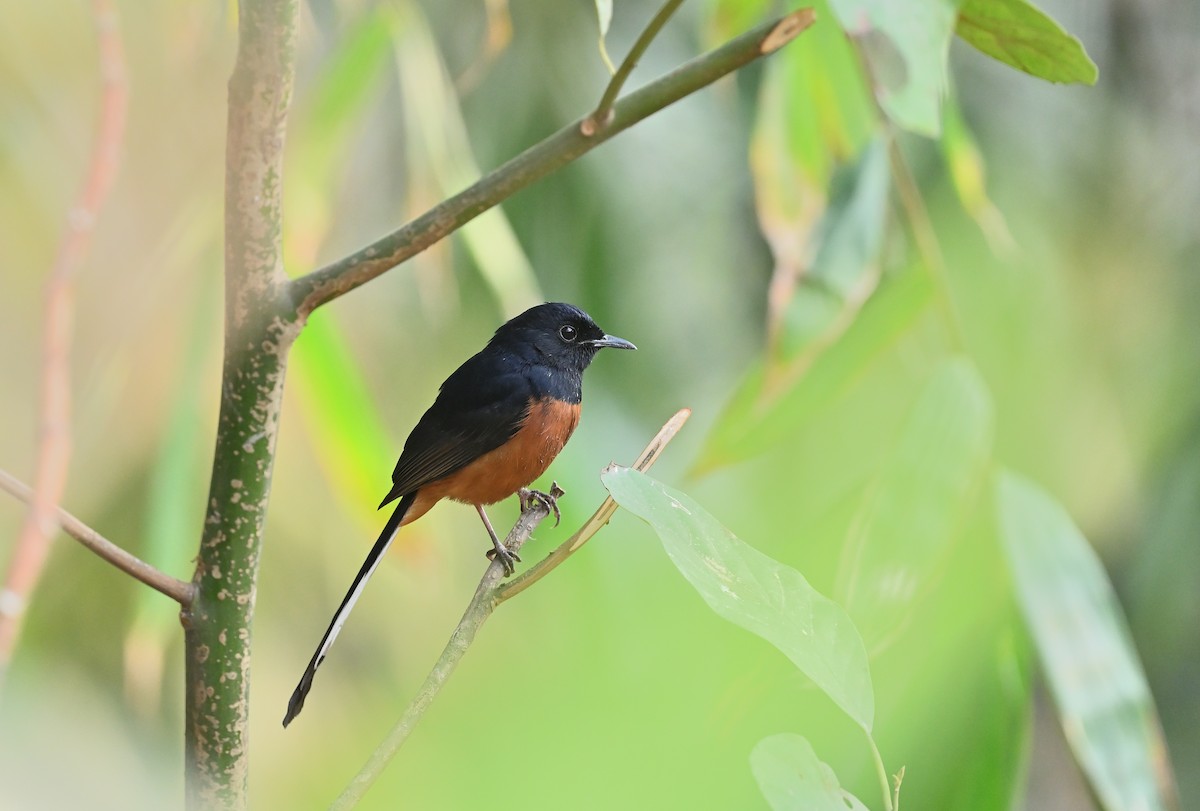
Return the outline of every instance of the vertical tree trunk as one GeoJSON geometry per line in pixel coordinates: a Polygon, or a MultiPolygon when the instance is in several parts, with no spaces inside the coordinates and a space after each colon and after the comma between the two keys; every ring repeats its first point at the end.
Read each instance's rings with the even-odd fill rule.
{"type": "Polygon", "coordinates": [[[187,807],[241,809],[247,807],[250,641],[262,532],[268,501],[287,355],[299,327],[282,267],[282,157],[294,70],[297,0],[240,0],[238,56],[229,85],[227,133],[225,223],[225,347],[219,423],[206,517],[194,577],[196,600],[181,614],[185,629],[187,698],[185,742],[187,807]]]}

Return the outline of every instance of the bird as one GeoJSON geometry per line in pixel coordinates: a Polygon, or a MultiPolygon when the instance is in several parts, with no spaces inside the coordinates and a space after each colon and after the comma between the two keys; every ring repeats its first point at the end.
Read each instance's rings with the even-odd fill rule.
{"type": "Polygon", "coordinates": [[[519,493],[523,504],[536,497],[557,514],[553,496],[526,489],[553,461],[575,430],[581,414],[582,375],[601,348],[636,349],[629,341],[604,333],[586,312],[569,303],[549,302],[534,306],[500,326],[485,347],[455,370],[441,385],[437,397],[409,434],[392,475],[392,486],[378,508],[398,501],[334,615],[290,699],[282,725],[286,728],[302,709],[315,674],[399,528],[414,521],[443,499],[473,505],[493,543],[487,557],[499,561],[509,577],[520,559],[499,540],[483,507],[519,493]]]}

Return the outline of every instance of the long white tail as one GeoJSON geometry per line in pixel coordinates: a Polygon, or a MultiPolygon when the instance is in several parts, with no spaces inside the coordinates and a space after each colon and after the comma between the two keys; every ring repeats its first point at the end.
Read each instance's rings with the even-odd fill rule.
{"type": "Polygon", "coordinates": [[[414,500],[415,495],[409,495],[402,498],[370,551],[342,601],[291,697],[282,725],[286,728],[303,708],[306,697],[311,688],[314,675],[339,633],[353,607],[392,541],[404,517],[414,500]]]}

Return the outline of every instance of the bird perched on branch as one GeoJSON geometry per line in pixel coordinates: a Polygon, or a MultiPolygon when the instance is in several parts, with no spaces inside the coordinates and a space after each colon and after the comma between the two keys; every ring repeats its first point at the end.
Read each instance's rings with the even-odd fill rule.
{"type": "Polygon", "coordinates": [[[520,493],[523,505],[535,497],[558,515],[552,495],[524,489],[544,472],[569,439],[580,418],[582,374],[602,347],[636,349],[631,342],[604,333],[583,310],[566,303],[547,303],[533,307],[501,326],[484,349],[469,359],[445,380],[435,401],[410,434],[392,476],[392,487],[379,507],[399,501],[353,581],[291,697],[283,723],[285,728],[302,709],[315,673],[398,529],[423,515],[443,498],[474,505],[492,542],[488,557],[499,560],[508,576],[520,559],[500,542],[483,507],[520,493]]]}

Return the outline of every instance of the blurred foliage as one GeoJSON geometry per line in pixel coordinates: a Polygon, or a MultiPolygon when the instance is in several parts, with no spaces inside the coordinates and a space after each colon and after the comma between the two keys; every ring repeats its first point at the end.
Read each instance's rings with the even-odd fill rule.
{"type": "MultiPolygon", "coordinates": [[[[611,459],[626,463],[668,414],[687,404],[696,415],[654,474],[684,489],[735,536],[846,608],[868,644],[876,742],[889,771],[904,766],[903,807],[941,809],[1092,808],[1086,789],[1048,757],[1062,732],[1032,720],[1055,706],[1035,701],[1040,668],[1068,716],[1094,693],[1064,685],[1060,658],[1069,642],[1106,655],[1087,686],[1121,673],[1143,693],[1102,743],[1154,755],[1153,694],[1179,778],[1180,808],[1200,805],[1197,603],[1200,439],[1197,115],[1200,99],[1200,15],[1188,4],[1001,0],[826,0],[816,26],[766,63],[665,111],[506,203],[448,241],[317,314],[298,342],[286,396],[255,628],[252,793],[261,808],[319,807],[337,794],[411,696],[465,605],[485,549],[472,511],[445,505],[403,532],[347,628],[302,721],[284,733],[276,723],[294,679],[371,539],[394,454],[442,379],[506,317],[539,297],[575,301],[641,350],[595,363],[582,427],[549,474],[567,487],[562,524],[525,549],[549,548],[588,515],[605,494],[597,472],[611,459]],[[898,165],[912,171],[936,239],[937,256],[913,234],[919,218],[899,192],[898,165]],[[1037,603],[1028,590],[1049,568],[1009,563],[1014,540],[1047,557],[1070,551],[1037,603]],[[1083,593],[1105,595],[1069,641],[1053,635],[1063,605],[1083,593]],[[1022,472],[1017,494],[991,499],[995,463],[1022,472]],[[1094,623],[1126,607],[1130,628],[1094,623]]],[[[879,784],[862,731],[784,657],[735,626],[715,621],[640,522],[620,512],[588,550],[499,613],[364,807],[475,808],[761,808],[806,790],[805,775],[878,808],[879,784]]],[[[187,578],[219,397],[221,197],[225,83],[233,58],[232,4],[119,4],[129,52],[132,104],[122,172],[78,286],[73,354],[75,451],[66,506],[122,545],[187,578]]],[[[294,275],[359,247],[594,106],[609,75],[596,50],[598,9],[606,47],[619,59],[654,10],[638,3],[592,3],[312,0],[304,6],[286,180],[288,271],[294,275]]],[[[182,679],[174,608],[68,543],[59,543],[0,702],[0,806],[160,808],[178,804],[182,679]]],[[[1,339],[2,466],[27,477],[32,464],[41,282],[87,154],[97,86],[90,21],[83,7],[7,2],[0,37],[1,339]]],[[[643,59],[630,87],[785,8],[769,0],[686,3],[643,59]]],[[[5,557],[22,509],[0,506],[0,557],[5,557]]]]}

